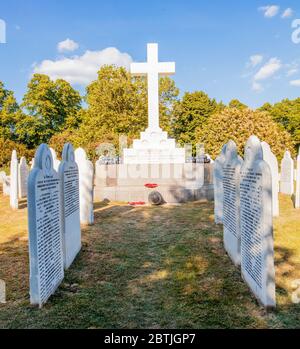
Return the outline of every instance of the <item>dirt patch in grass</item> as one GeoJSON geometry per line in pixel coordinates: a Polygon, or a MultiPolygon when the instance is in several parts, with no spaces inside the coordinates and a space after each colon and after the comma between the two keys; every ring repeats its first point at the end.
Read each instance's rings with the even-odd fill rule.
{"type": "Polygon", "coordinates": [[[222,228],[213,223],[213,203],[191,203],[179,206],[147,207],[134,208],[123,204],[105,203],[96,203],[95,208],[96,225],[83,229],[83,246],[80,254],[71,268],[66,274],[64,282],[41,311],[29,304],[29,275],[26,206],[18,211],[12,211],[9,207],[8,199],[0,197],[0,276],[7,284],[7,304],[0,306],[0,328],[263,328],[300,327],[299,306],[291,303],[292,281],[300,278],[299,258],[300,252],[300,212],[293,209],[290,199],[286,197],[281,197],[281,216],[275,222],[276,269],[278,309],[268,314],[260,307],[241,278],[239,270],[234,267],[223,249],[222,228]]]}

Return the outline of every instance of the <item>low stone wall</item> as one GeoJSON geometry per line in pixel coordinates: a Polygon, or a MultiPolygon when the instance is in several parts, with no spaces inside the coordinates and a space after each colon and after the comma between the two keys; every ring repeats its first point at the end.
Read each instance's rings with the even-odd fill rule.
{"type": "Polygon", "coordinates": [[[195,164],[147,165],[103,165],[96,162],[96,170],[94,196],[96,201],[101,201],[105,200],[114,201],[135,202],[137,201],[148,202],[149,193],[156,191],[160,193],[166,203],[180,203],[199,200],[212,201],[214,196],[213,191],[213,164],[195,164]],[[149,183],[156,184],[159,186],[154,189],[149,189],[144,186],[149,183]]]}

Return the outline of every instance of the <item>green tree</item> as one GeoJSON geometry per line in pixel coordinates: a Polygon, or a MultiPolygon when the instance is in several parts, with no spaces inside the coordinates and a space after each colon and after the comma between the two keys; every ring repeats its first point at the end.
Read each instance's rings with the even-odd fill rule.
{"type": "Polygon", "coordinates": [[[269,104],[263,106],[264,110],[266,110],[270,113],[274,120],[283,126],[291,135],[297,149],[300,145],[300,98],[296,98],[298,99],[292,100],[286,99],[272,106],[269,104]]]}
{"type": "Polygon", "coordinates": [[[172,121],[174,106],[178,100],[179,90],[176,86],[174,81],[168,77],[160,78],[159,95],[160,93],[160,124],[161,128],[169,133],[173,132],[172,131],[172,121]]]}
{"type": "Polygon", "coordinates": [[[6,139],[2,137],[0,137],[0,170],[5,170],[8,175],[9,171],[9,164],[11,160],[12,151],[16,149],[19,159],[22,155],[26,157],[29,162],[33,156],[34,152],[33,150],[28,150],[24,144],[18,143],[9,139],[6,139]]]}
{"type": "Polygon", "coordinates": [[[195,145],[196,139],[196,133],[197,129],[204,127],[207,121],[212,114],[223,108],[222,104],[218,104],[215,99],[210,99],[208,95],[201,91],[197,91],[192,93],[186,92],[183,97],[182,100],[177,102],[174,107],[173,116],[173,122],[172,126],[173,130],[173,135],[181,145],[187,144],[187,143],[195,145]]]}
{"type": "Polygon", "coordinates": [[[237,99],[234,99],[230,101],[229,106],[230,108],[234,108],[239,109],[241,110],[249,108],[248,107],[248,106],[244,104],[237,99]]]}
{"type": "Polygon", "coordinates": [[[209,118],[208,122],[202,130],[200,128],[197,137],[198,143],[204,143],[206,151],[214,158],[217,157],[221,150],[223,145],[232,140],[237,144],[240,156],[244,156],[244,147],[248,139],[251,135],[255,135],[260,138],[260,140],[269,143],[270,146],[275,155],[280,159],[282,158],[285,150],[288,149],[293,152],[293,143],[289,134],[279,125],[275,122],[273,120],[269,113],[247,109],[227,108],[220,113],[215,114],[209,118]]]}
{"type": "Polygon", "coordinates": [[[17,134],[20,141],[25,143],[29,147],[34,147],[43,142],[48,142],[51,137],[55,134],[61,132],[67,128],[72,127],[77,127],[81,120],[77,117],[81,108],[81,97],[79,93],[71,87],[69,83],[61,79],[53,81],[46,75],[40,74],[35,74],[28,85],[28,90],[23,99],[22,106],[28,113],[18,125],[17,130],[17,134]]]}
{"type": "MultiPolygon", "coordinates": [[[[72,136],[72,140],[76,146],[80,145],[85,147],[89,153],[95,156],[95,150],[100,143],[112,143],[118,148],[118,140],[120,135],[126,135],[130,141],[139,136],[139,133],[147,127],[148,121],[147,80],[144,78],[132,78],[130,74],[126,69],[113,66],[103,66],[98,73],[98,79],[90,84],[87,88],[87,94],[85,98],[88,108],[81,113],[81,118],[82,122],[77,133],[72,136]]],[[[168,130],[169,128],[173,104],[179,93],[173,80],[164,77],[160,81],[160,105],[161,127],[168,130]]]]}
{"type": "Polygon", "coordinates": [[[271,104],[267,102],[268,103],[266,103],[261,107],[257,110],[261,111],[270,112],[272,110],[272,106],[271,104]]]}
{"type": "Polygon", "coordinates": [[[20,109],[17,103],[12,91],[5,89],[4,85],[0,80],[0,137],[6,139],[15,140],[16,138],[15,131],[16,127],[16,123],[19,117],[20,109]]]}

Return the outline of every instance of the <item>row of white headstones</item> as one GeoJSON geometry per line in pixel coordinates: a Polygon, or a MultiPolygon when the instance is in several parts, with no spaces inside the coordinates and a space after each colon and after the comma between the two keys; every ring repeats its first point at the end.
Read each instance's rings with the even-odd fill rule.
{"type": "MultiPolygon", "coordinates": [[[[233,141],[229,141],[223,148],[221,153],[214,163],[215,222],[223,225],[224,247],[234,264],[241,269],[242,276],[258,300],[267,308],[276,308],[273,227],[273,217],[279,215],[279,204],[278,195],[279,191],[285,194],[292,195],[294,191],[294,162],[289,152],[286,152],[281,163],[281,173],[279,177],[278,163],[268,144],[259,140],[256,136],[251,136],[245,146],[244,160],[237,154],[237,146],[233,141]]],[[[300,208],[300,152],[297,158],[295,207],[300,208]]]]}
{"type": "MultiPolygon", "coordinates": [[[[11,206],[14,210],[18,208],[18,199],[22,199],[27,197],[27,181],[29,173],[27,162],[25,157],[20,158],[20,163],[17,162],[17,154],[15,150],[14,150],[11,157],[13,166],[11,168],[13,175],[13,180],[14,186],[12,195],[11,200],[11,206]]],[[[4,171],[0,173],[0,181],[3,185],[3,196],[10,196],[11,193],[10,188],[10,180],[11,176],[7,176],[4,171]]]]}
{"type": "MultiPolygon", "coordinates": [[[[68,143],[64,146],[61,163],[56,157],[55,151],[44,144],[38,148],[30,171],[25,158],[21,159],[19,164],[16,151],[12,153],[9,184],[10,204],[13,209],[18,209],[19,199],[27,197],[28,207],[30,277],[30,296],[31,304],[42,306],[55,291],[64,278],[64,270],[69,268],[81,249],[81,224],[88,225],[94,224],[93,197],[94,166],[87,158],[85,151],[80,147],[74,152],[72,144],[68,143]]],[[[2,177],[4,185],[8,178],[2,177]]]]}
{"type": "MultiPolygon", "coordinates": [[[[56,157],[55,151],[44,144],[38,148],[30,174],[25,157],[18,163],[16,151],[12,153],[10,184],[10,200],[12,208],[18,208],[18,198],[28,197],[28,212],[30,247],[30,288],[31,302],[42,306],[56,289],[63,278],[63,271],[71,265],[80,249],[81,242],[80,224],[93,224],[93,190],[94,170],[93,165],[87,158],[85,151],[81,147],[74,152],[72,145],[68,143],[64,148],[61,163],[56,157]]],[[[244,161],[238,156],[235,143],[231,141],[223,147],[221,155],[214,162],[215,216],[216,223],[224,223],[224,242],[226,250],[236,265],[241,265],[242,275],[259,300],[267,307],[275,307],[275,280],[273,246],[273,232],[272,217],[279,214],[278,196],[279,186],[278,163],[268,144],[260,141],[253,135],[246,144],[244,161]]],[[[292,195],[294,186],[294,163],[287,151],[281,165],[281,192],[292,195]]],[[[299,207],[300,189],[300,154],[297,160],[297,177],[296,207],[299,207]]]]}
{"type": "MultiPolygon", "coordinates": [[[[27,191],[29,172],[34,168],[35,158],[32,159],[30,168],[25,157],[21,157],[19,163],[18,161],[17,152],[14,150],[11,157],[10,174],[8,177],[5,172],[0,172],[0,181],[3,185],[3,196],[10,196],[10,205],[12,209],[18,209],[20,204],[20,200],[27,198],[27,191]]],[[[79,171],[79,181],[80,203],[80,218],[81,224],[93,224],[93,212],[91,203],[93,199],[90,192],[92,183],[94,179],[94,167],[92,162],[88,160],[85,150],[83,148],[79,148],[74,151],[75,161],[77,163],[79,171]]],[[[52,156],[54,170],[58,172],[61,161],[57,159],[56,151],[52,148],[49,148],[52,156]]]]}

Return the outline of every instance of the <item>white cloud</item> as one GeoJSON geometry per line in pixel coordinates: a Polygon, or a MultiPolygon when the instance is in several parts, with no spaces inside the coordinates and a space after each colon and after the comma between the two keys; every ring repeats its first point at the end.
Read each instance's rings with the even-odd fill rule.
{"type": "Polygon", "coordinates": [[[249,62],[247,63],[247,67],[255,67],[260,64],[263,60],[263,56],[258,54],[256,55],[254,55],[250,56],[249,62]]]}
{"type": "Polygon", "coordinates": [[[257,81],[253,81],[252,86],[252,90],[257,91],[255,92],[259,92],[263,91],[263,88],[261,84],[256,82],[257,81]]]}
{"type": "MultiPolygon", "coordinates": [[[[276,72],[280,70],[282,68],[282,64],[280,60],[278,58],[274,57],[273,57],[260,68],[251,79],[252,86],[252,90],[256,92],[261,92],[265,89],[261,82],[266,80],[274,76],[276,72]]],[[[263,56],[259,55],[255,55],[253,59],[252,60],[250,56],[250,63],[248,63],[248,64],[252,63],[252,67],[254,67],[261,63],[263,60],[263,56]]]]}
{"type": "Polygon", "coordinates": [[[295,60],[290,63],[284,65],[284,67],[286,71],[286,77],[289,77],[294,75],[298,73],[299,71],[300,66],[300,62],[297,58],[297,60],[295,60]]]}
{"type": "Polygon", "coordinates": [[[281,16],[281,17],[285,19],[286,18],[292,17],[293,15],[293,10],[291,8],[287,8],[283,13],[281,16]]]}
{"type": "Polygon", "coordinates": [[[261,81],[269,78],[273,76],[282,66],[281,62],[278,58],[274,57],[276,58],[272,58],[262,67],[261,67],[259,71],[255,74],[254,79],[256,81],[261,81]]]}
{"type": "Polygon", "coordinates": [[[276,5],[267,5],[269,6],[264,6],[259,8],[259,10],[264,12],[264,16],[267,18],[271,18],[275,16],[279,13],[280,7],[276,5]]]}
{"type": "Polygon", "coordinates": [[[119,67],[122,66],[128,69],[132,60],[130,55],[126,53],[122,53],[116,48],[111,47],[100,51],[87,51],[81,56],[76,56],[69,58],[64,57],[56,60],[45,60],[38,64],[34,64],[34,73],[48,74],[53,80],[60,78],[64,79],[72,84],[86,85],[97,78],[97,73],[101,66],[106,65],[114,65],[119,67]]]}
{"type": "Polygon", "coordinates": [[[298,68],[293,68],[287,71],[287,77],[289,77],[298,73],[299,69],[298,71],[298,68]]]}
{"type": "Polygon", "coordinates": [[[291,82],[290,80],[290,85],[298,87],[300,87],[300,80],[292,80],[291,82]]]}
{"type": "Polygon", "coordinates": [[[57,48],[59,52],[65,52],[69,51],[71,52],[77,50],[79,48],[79,44],[69,38],[65,40],[58,43],[57,48]]]}

